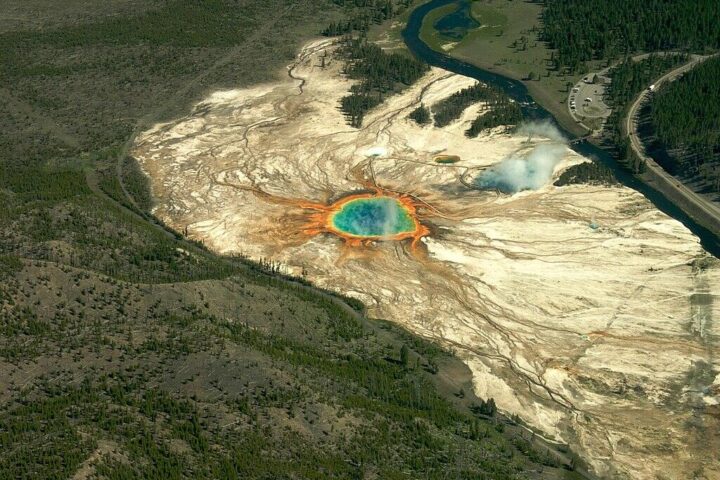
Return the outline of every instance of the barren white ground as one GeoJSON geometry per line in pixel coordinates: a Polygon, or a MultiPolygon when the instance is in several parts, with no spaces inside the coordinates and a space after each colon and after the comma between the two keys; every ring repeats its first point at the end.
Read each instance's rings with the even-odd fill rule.
{"type": "MultiPolygon", "coordinates": [[[[624,187],[578,185],[543,188],[511,195],[471,190],[464,185],[480,169],[553,140],[496,133],[469,140],[462,133],[481,106],[470,107],[460,120],[445,128],[420,127],[406,117],[421,101],[428,106],[475,81],[434,68],[416,85],[371,112],[360,130],[347,126],[337,106],[352,84],[340,74],[340,64],[332,58],[330,40],[307,44],[282,82],[214,93],[197,105],[189,116],[155,127],[138,138],[133,153],[150,177],[160,219],[220,252],[239,252],[255,258],[272,258],[298,273],[303,267],[313,282],[365,300],[373,316],[390,319],[453,347],[472,369],[477,393],[482,397],[494,397],[503,411],[516,414],[551,438],[570,443],[602,477],[667,478],[720,477],[718,431],[720,380],[717,352],[719,304],[712,300],[720,291],[720,268],[683,225],[662,213],[637,192],[624,187]],[[279,197],[325,202],[361,188],[362,181],[374,181],[387,189],[411,193],[426,204],[421,219],[434,231],[414,254],[407,243],[385,242],[353,250],[331,235],[309,237],[300,233],[307,211],[278,201],[279,197]],[[432,160],[437,152],[458,155],[463,159],[455,165],[439,165],[432,160]],[[251,187],[271,195],[256,195],[251,187]]],[[[584,159],[567,148],[554,174],[584,159]]]]}

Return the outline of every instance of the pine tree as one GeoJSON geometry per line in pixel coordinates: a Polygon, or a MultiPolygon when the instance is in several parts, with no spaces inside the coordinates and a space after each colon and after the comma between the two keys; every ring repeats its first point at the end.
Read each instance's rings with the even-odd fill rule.
{"type": "Polygon", "coordinates": [[[400,350],[400,361],[403,366],[407,367],[409,360],[409,351],[407,346],[403,344],[400,350]]]}

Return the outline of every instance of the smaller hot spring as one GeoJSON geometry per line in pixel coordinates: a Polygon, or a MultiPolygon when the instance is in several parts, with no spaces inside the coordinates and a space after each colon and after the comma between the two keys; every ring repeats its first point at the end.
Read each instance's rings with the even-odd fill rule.
{"type": "Polygon", "coordinates": [[[412,233],[417,230],[417,223],[405,205],[395,198],[383,196],[376,197],[354,198],[341,204],[338,210],[331,215],[330,220],[334,229],[344,234],[356,237],[374,238],[395,237],[399,235],[412,233]]]}

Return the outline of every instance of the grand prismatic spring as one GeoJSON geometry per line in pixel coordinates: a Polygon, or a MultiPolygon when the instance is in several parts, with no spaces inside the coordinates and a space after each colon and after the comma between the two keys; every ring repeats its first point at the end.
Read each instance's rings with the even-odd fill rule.
{"type": "Polygon", "coordinates": [[[417,207],[410,196],[400,196],[378,190],[374,193],[360,193],[347,196],[327,206],[319,204],[303,204],[303,208],[317,210],[317,213],[312,214],[310,223],[305,227],[305,232],[312,235],[325,232],[334,234],[344,239],[350,245],[357,246],[379,240],[397,240],[412,239],[413,247],[424,236],[429,233],[428,228],[421,224],[417,217],[417,207]]]}

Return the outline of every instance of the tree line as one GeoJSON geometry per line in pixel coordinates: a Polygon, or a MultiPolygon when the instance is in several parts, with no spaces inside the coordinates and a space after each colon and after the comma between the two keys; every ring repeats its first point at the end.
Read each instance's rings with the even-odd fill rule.
{"type": "Polygon", "coordinates": [[[640,173],[644,168],[642,161],[632,150],[623,125],[631,102],[637,95],[665,73],[675,67],[687,61],[687,55],[681,54],[674,54],[670,55],[651,55],[641,60],[636,61],[629,57],[612,69],[609,74],[612,80],[605,94],[605,101],[613,110],[606,124],[606,134],[611,143],[615,146],[616,153],[625,166],[635,173],[640,173]]]}
{"type": "Polygon", "coordinates": [[[574,72],[581,71],[586,61],[597,59],[614,59],[633,52],[683,50],[702,51],[708,48],[720,48],[720,3],[716,0],[544,0],[540,38],[558,51],[558,64],[574,72]]]}
{"type": "Polygon", "coordinates": [[[394,2],[391,0],[333,0],[333,3],[352,11],[344,19],[332,22],[320,32],[325,36],[336,36],[359,32],[364,33],[368,31],[371,25],[378,24],[399,14],[406,10],[413,0],[398,0],[394,2]]]}
{"type": "Polygon", "coordinates": [[[511,129],[523,119],[522,111],[519,105],[515,102],[509,99],[504,99],[493,105],[488,112],[480,113],[476,119],[471,124],[464,134],[468,137],[475,137],[485,130],[489,130],[501,126],[506,126],[506,129],[511,129]]]}
{"type": "Polygon", "coordinates": [[[421,125],[427,124],[433,121],[435,126],[441,128],[458,119],[469,106],[479,102],[484,102],[488,107],[477,116],[465,133],[467,137],[474,137],[483,131],[503,125],[514,125],[522,121],[522,111],[518,104],[510,99],[505,93],[494,87],[479,82],[474,85],[463,89],[432,105],[432,115],[429,109],[423,104],[410,113],[409,117],[421,125]]]}
{"type": "Polygon", "coordinates": [[[506,96],[500,91],[487,85],[480,83],[474,85],[461,90],[435,104],[432,108],[433,112],[435,126],[439,127],[443,127],[460,117],[466,108],[478,102],[487,102],[492,104],[499,103],[500,99],[506,96]]]}
{"type": "Polygon", "coordinates": [[[444,127],[461,116],[463,111],[472,104],[479,102],[484,102],[488,108],[478,114],[464,134],[469,137],[475,137],[483,131],[503,125],[513,125],[519,123],[522,119],[522,113],[518,104],[513,101],[502,91],[494,87],[480,83],[477,83],[450,96],[434,105],[432,109],[436,127],[444,127]]]}
{"type": "Polygon", "coordinates": [[[672,153],[662,165],[672,173],[693,176],[700,175],[708,183],[714,191],[720,191],[720,82],[720,59],[712,58],[688,72],[680,79],[663,88],[653,97],[651,118],[655,135],[662,146],[672,153]]]}
{"type": "Polygon", "coordinates": [[[408,117],[413,120],[419,125],[421,126],[429,124],[432,120],[431,115],[429,108],[422,104],[419,106],[410,113],[408,117]]]}
{"type": "Polygon", "coordinates": [[[611,70],[610,75],[612,80],[606,91],[606,100],[613,106],[622,106],[634,99],[643,90],[647,88],[655,80],[668,71],[688,60],[688,56],[684,54],[673,54],[669,55],[651,55],[637,62],[631,58],[627,58],[611,70]]]}
{"type": "Polygon", "coordinates": [[[368,42],[366,37],[354,38],[350,36],[345,36],[337,54],[345,61],[344,73],[351,78],[360,80],[360,83],[352,87],[349,94],[341,99],[341,109],[346,116],[349,124],[355,127],[360,127],[367,111],[383,102],[387,96],[401,91],[412,84],[425,74],[429,69],[428,65],[413,58],[398,54],[389,54],[383,51],[380,47],[368,42]]]}

